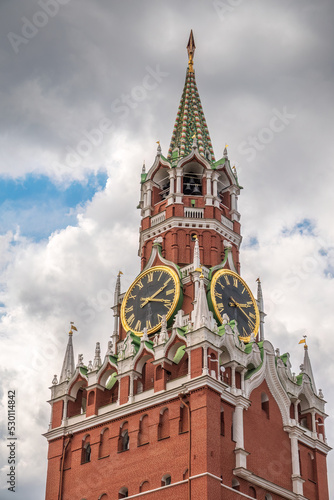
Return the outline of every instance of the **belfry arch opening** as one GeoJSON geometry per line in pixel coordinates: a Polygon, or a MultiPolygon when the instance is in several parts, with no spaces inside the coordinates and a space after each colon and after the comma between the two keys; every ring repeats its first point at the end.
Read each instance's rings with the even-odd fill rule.
{"type": "Polygon", "coordinates": [[[162,201],[169,195],[170,187],[170,180],[169,173],[167,168],[160,168],[156,173],[153,178],[154,185],[153,188],[153,201],[152,199],[154,205],[162,201]]]}
{"type": "Polygon", "coordinates": [[[183,171],[183,194],[191,196],[198,196],[202,195],[202,182],[204,167],[197,163],[193,162],[184,166],[183,171]]]}

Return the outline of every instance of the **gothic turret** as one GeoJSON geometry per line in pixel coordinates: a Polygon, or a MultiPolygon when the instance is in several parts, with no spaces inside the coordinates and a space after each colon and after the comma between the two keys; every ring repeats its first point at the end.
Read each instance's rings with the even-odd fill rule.
{"type": "Polygon", "coordinates": [[[68,342],[65,354],[61,372],[60,379],[60,383],[61,383],[70,378],[73,374],[75,370],[75,367],[74,356],[72,339],[73,333],[73,329],[76,330],[76,327],[71,322],[71,329],[70,327],[68,342]]]}

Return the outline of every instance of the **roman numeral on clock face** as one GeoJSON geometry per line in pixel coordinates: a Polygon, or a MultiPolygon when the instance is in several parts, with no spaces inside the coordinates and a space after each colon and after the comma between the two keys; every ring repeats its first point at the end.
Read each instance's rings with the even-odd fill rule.
{"type": "Polygon", "coordinates": [[[222,303],[217,303],[217,306],[220,312],[222,312],[224,309],[224,304],[222,303]]]}
{"type": "Polygon", "coordinates": [[[132,326],[133,323],[135,319],[135,315],[133,313],[127,320],[128,325],[131,326],[132,326]]]}
{"type": "Polygon", "coordinates": [[[138,320],[134,328],[136,332],[137,331],[141,331],[141,322],[142,321],[138,320]]]}
{"type": "Polygon", "coordinates": [[[153,272],[148,274],[147,275],[147,283],[153,282],[153,272]]]}
{"type": "Polygon", "coordinates": [[[238,282],[237,278],[233,277],[233,286],[237,288],[238,288],[238,282]]]}

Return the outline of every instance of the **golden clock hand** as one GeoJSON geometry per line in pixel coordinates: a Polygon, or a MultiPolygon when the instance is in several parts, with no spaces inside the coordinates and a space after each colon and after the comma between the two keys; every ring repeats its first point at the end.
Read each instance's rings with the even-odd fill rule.
{"type": "Polygon", "coordinates": [[[163,285],[163,286],[154,293],[151,297],[145,298],[140,298],[145,302],[142,303],[140,307],[144,307],[148,302],[153,300],[156,296],[157,295],[163,291],[164,289],[168,284],[169,280],[163,285]]]}
{"type": "Polygon", "coordinates": [[[251,307],[251,304],[247,303],[245,304],[241,304],[237,302],[231,297],[234,302],[238,307],[243,308],[247,308],[251,307]]]}
{"type": "Polygon", "coordinates": [[[254,327],[255,327],[255,323],[254,322],[243,309],[233,298],[232,296],[231,298],[237,308],[241,310],[241,311],[247,318],[252,325],[254,327]]]}

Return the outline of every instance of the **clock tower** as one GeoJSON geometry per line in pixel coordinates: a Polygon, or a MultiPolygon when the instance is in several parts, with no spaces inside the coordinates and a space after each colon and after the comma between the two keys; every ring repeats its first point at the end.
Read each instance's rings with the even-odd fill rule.
{"type": "Polygon", "coordinates": [[[149,171],[142,170],[140,199],[141,221],[139,248],[141,267],[129,290],[121,291],[121,272],[116,281],[113,325],[111,338],[103,356],[98,341],[93,362],[85,364],[81,353],[75,366],[72,339],[72,324],[60,378],[54,376],[51,389],[51,422],[46,436],[49,446],[46,500],[112,500],[122,498],[147,500],[264,499],[328,500],[326,457],[329,450],[325,434],[325,401],[321,390],[317,391],[307,347],[304,342],[304,361],[299,375],[292,374],[289,354],[274,348],[264,335],[264,304],[260,280],[255,299],[250,285],[240,275],[239,250],[241,242],[238,198],[241,189],[235,168],[231,168],[226,146],[221,159],[216,160],[195,80],[194,63],[195,44],[192,31],[188,43],[188,64],[185,82],[168,153],[164,157],[159,142],[155,159],[149,171]]]}

